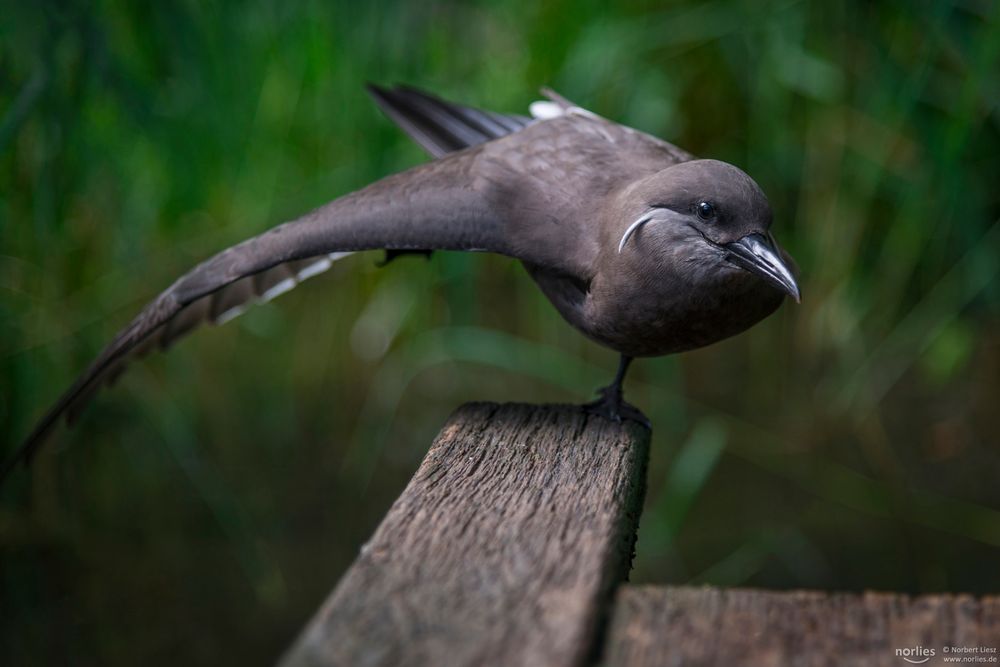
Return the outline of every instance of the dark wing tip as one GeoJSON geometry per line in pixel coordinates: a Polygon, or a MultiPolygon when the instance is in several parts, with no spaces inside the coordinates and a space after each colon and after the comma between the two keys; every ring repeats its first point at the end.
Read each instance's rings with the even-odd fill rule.
{"type": "Polygon", "coordinates": [[[161,327],[176,313],[178,305],[169,290],[148,305],[126,328],[122,330],[89,367],[59,398],[53,407],[44,415],[18,448],[0,469],[0,484],[22,462],[29,465],[61,419],[65,417],[67,423],[72,424],[88,401],[103,384],[113,382],[122,370],[127,356],[149,337],[160,331],[161,327]]]}
{"type": "Polygon", "coordinates": [[[63,397],[57,406],[48,412],[25,439],[14,453],[5,460],[0,470],[0,486],[4,483],[18,465],[23,463],[25,467],[30,465],[41,446],[47,439],[58,422],[70,400],[68,395],[63,397]]]}
{"type": "Polygon", "coordinates": [[[5,461],[0,471],[0,485],[11,474],[18,464],[23,463],[26,467],[30,465],[40,449],[49,438],[61,419],[71,426],[75,423],[84,407],[103,384],[112,384],[123,370],[124,362],[120,357],[120,352],[130,352],[131,346],[113,355],[105,353],[61,396],[56,403],[37,423],[15,452],[5,461]]]}
{"type": "Polygon", "coordinates": [[[18,464],[23,463],[27,467],[33,460],[61,419],[65,418],[67,424],[72,425],[78,417],[82,409],[102,384],[113,382],[121,371],[123,363],[120,353],[129,351],[133,345],[120,349],[115,349],[118,339],[98,359],[58,400],[54,406],[43,416],[17,449],[4,463],[0,471],[0,485],[11,474],[18,464]]]}

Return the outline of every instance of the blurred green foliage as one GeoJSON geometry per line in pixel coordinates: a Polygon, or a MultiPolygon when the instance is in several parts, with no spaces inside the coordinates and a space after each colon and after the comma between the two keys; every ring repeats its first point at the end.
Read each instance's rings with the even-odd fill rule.
{"type": "MultiPolygon", "coordinates": [[[[648,491],[633,580],[833,589],[1000,591],[1000,361],[997,270],[1000,247],[1000,11],[993,2],[600,2],[588,0],[457,2],[28,2],[2,0],[0,28],[0,449],[10,451],[43,410],[140,306],[189,267],[212,252],[425,157],[366,98],[364,82],[408,82],[451,98],[503,111],[523,111],[544,84],[598,113],[743,167],[761,183],[776,209],[775,233],[802,266],[804,298],[742,336],[691,354],[636,363],[627,392],[656,425],[648,491]]],[[[0,664],[199,664],[272,663],[325,595],[405,483],[448,413],[464,400],[582,401],[611,375],[617,361],[563,324],[518,265],[499,257],[442,254],[375,268],[376,255],[353,257],[283,298],[134,366],[37,460],[0,490],[0,664]]]]}

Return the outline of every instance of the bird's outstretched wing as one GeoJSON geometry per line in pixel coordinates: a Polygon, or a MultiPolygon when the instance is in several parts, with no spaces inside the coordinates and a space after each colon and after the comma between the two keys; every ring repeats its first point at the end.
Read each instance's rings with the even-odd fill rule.
{"type": "Polygon", "coordinates": [[[528,261],[551,263],[551,251],[535,258],[536,245],[511,236],[510,190],[517,187],[517,174],[508,174],[494,161],[480,160],[479,148],[471,148],[386,178],[336,200],[296,220],[288,222],[223,251],[199,265],[171,285],[133,319],[47,413],[0,472],[0,480],[21,460],[28,462],[62,416],[72,418],[101,385],[115,379],[132,357],[154,348],[164,348],[201,323],[223,323],[255,301],[266,300],[294,286],[298,282],[328,268],[332,261],[346,253],[371,249],[410,250],[474,250],[500,253],[528,261]]]}

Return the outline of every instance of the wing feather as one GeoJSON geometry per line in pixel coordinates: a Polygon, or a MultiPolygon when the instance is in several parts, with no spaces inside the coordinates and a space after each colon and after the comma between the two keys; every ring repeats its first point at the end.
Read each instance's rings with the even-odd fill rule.
{"type": "Polygon", "coordinates": [[[469,250],[475,248],[510,254],[499,212],[480,193],[463,185],[469,181],[475,155],[459,154],[384,179],[360,191],[345,196],[290,223],[286,223],[217,254],[179,279],[138,314],[114,339],[41,420],[0,474],[1,480],[18,460],[29,460],[63,415],[74,420],[99,387],[116,379],[131,359],[157,348],[166,348],[203,323],[223,324],[254,303],[270,300],[329,268],[335,260],[362,249],[420,249],[469,250]]]}
{"type": "MultiPolygon", "coordinates": [[[[1,481],[19,461],[29,461],[62,417],[73,420],[98,389],[118,377],[133,358],[168,347],[203,323],[222,324],[252,304],[269,300],[329,268],[338,259],[357,251],[376,249],[407,251],[448,250],[480,250],[503,254],[578,276],[584,265],[576,258],[524,235],[535,215],[551,221],[551,214],[518,204],[510,194],[516,190],[526,195],[534,186],[509,162],[478,158],[484,143],[519,132],[533,122],[528,118],[453,105],[411,89],[382,90],[373,87],[373,93],[390,115],[439,159],[384,179],[221,252],[189,271],[144,308],[113,340],[46,413],[0,472],[1,481]]],[[[531,141],[521,141],[514,150],[531,149],[531,141]]],[[[546,200],[536,194],[530,199],[542,205],[546,200]]]]}
{"type": "Polygon", "coordinates": [[[408,86],[399,86],[389,89],[370,84],[369,91],[381,109],[419,144],[434,157],[440,157],[450,152],[473,146],[517,132],[532,123],[533,119],[525,116],[492,112],[449,102],[408,86]]]}

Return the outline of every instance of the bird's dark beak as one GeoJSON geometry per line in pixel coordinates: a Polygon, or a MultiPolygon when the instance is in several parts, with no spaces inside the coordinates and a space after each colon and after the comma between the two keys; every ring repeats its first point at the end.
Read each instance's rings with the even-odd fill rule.
{"type": "Polygon", "coordinates": [[[722,246],[728,252],[727,259],[742,268],[760,277],[773,286],[790,295],[798,302],[800,301],[800,291],[796,281],[772,239],[762,234],[754,233],[722,246]]]}

